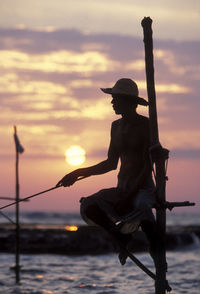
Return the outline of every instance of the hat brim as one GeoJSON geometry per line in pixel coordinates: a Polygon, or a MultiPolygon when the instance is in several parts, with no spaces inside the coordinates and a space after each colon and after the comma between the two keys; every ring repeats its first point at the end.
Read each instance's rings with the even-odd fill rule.
{"type": "Polygon", "coordinates": [[[117,94],[127,96],[131,97],[130,96],[134,98],[137,104],[145,106],[149,105],[149,104],[145,99],[138,96],[132,95],[129,94],[129,95],[122,93],[113,93],[112,88],[100,88],[104,93],[112,95],[113,94],[117,94]]]}

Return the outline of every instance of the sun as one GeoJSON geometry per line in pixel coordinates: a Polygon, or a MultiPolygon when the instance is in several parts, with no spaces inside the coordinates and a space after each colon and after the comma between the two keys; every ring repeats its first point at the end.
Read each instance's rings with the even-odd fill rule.
{"type": "Polygon", "coordinates": [[[71,146],[67,149],[65,153],[66,159],[66,160],[70,165],[74,165],[75,166],[83,164],[85,160],[85,153],[86,153],[84,149],[81,147],[77,145],[72,145],[74,146],[71,146]]]}

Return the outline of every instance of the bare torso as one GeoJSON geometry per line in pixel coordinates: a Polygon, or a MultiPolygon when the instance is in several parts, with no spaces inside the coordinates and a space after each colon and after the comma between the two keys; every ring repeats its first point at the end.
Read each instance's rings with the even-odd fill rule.
{"type": "Polygon", "coordinates": [[[120,170],[118,176],[119,180],[124,182],[132,181],[138,177],[145,165],[148,159],[147,155],[149,144],[149,123],[148,118],[138,115],[132,120],[125,120],[121,119],[114,121],[112,125],[111,138],[111,143],[109,151],[111,155],[113,153],[120,158],[121,164],[120,170]]]}

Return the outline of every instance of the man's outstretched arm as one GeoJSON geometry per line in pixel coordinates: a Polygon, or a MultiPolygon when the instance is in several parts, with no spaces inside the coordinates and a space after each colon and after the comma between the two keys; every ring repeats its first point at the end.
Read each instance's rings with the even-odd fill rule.
{"type": "Polygon", "coordinates": [[[108,155],[107,159],[95,165],[88,167],[84,168],[80,168],[64,176],[57,184],[57,186],[70,186],[74,184],[79,178],[84,177],[88,177],[94,175],[98,175],[106,173],[117,168],[119,157],[119,155],[113,143],[113,131],[114,127],[112,126],[115,124],[112,124],[110,145],[108,151],[108,155]]]}
{"type": "Polygon", "coordinates": [[[118,160],[116,161],[111,161],[109,158],[93,166],[78,169],[64,176],[57,184],[57,186],[65,186],[65,187],[73,185],[79,178],[84,177],[88,177],[94,175],[98,175],[106,173],[117,168],[117,164],[118,160]]]}

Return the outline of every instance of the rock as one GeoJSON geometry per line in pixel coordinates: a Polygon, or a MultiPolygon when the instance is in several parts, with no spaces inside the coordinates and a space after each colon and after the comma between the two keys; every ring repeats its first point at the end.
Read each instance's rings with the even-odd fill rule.
{"type": "MultiPolygon", "coordinates": [[[[20,232],[20,252],[26,254],[52,253],[53,254],[78,255],[91,254],[103,254],[113,252],[117,250],[116,244],[108,233],[101,228],[89,226],[80,226],[77,231],[67,231],[64,226],[47,226],[39,227],[32,225],[22,225],[20,232]]],[[[192,226],[188,227],[172,227],[167,229],[166,240],[166,246],[167,250],[173,250],[181,247],[190,245],[194,243],[194,237],[200,241],[200,228],[197,226],[192,226]]],[[[13,225],[0,225],[0,252],[14,253],[15,247],[15,229],[13,225]]],[[[148,250],[148,242],[143,232],[137,231],[134,235],[129,247],[132,252],[140,252],[148,250]]]]}

